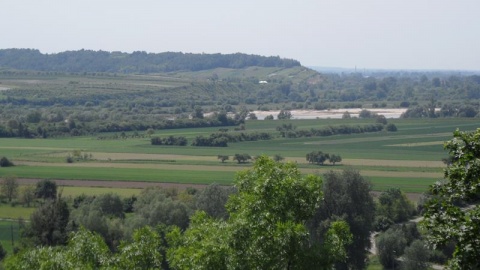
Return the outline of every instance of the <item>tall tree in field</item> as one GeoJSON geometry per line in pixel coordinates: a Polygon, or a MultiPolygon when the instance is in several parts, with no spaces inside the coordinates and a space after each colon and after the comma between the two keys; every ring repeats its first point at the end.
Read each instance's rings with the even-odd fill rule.
{"type": "Polygon", "coordinates": [[[37,182],[35,193],[36,198],[49,199],[56,199],[57,195],[57,183],[48,179],[44,179],[44,180],[37,182]]]}
{"type": "Polygon", "coordinates": [[[32,213],[29,224],[25,232],[26,236],[32,238],[35,243],[41,245],[46,245],[50,246],[54,245],[63,244],[66,242],[68,234],[67,230],[67,226],[69,219],[70,212],[67,203],[61,198],[54,200],[47,200],[43,205],[39,207],[32,213]]]}
{"type": "Polygon", "coordinates": [[[445,143],[444,147],[448,150],[452,160],[452,164],[445,169],[444,174],[447,182],[438,182],[430,187],[430,191],[433,197],[426,205],[423,224],[428,232],[428,241],[435,248],[439,248],[451,242],[455,243],[455,249],[453,256],[448,265],[452,269],[480,269],[480,263],[479,257],[480,251],[480,207],[478,204],[468,209],[462,209],[457,202],[462,201],[466,203],[472,203],[478,200],[480,193],[480,128],[475,131],[469,133],[456,130],[453,135],[453,139],[445,143]]]}
{"type": "Polygon", "coordinates": [[[2,193],[11,203],[12,199],[16,198],[18,190],[18,185],[17,178],[14,176],[7,176],[2,180],[2,184],[1,189],[2,193]]]}

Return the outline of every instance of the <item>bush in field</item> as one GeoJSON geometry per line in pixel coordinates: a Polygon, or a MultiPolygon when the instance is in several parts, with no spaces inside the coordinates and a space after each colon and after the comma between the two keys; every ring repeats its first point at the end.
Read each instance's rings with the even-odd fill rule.
{"type": "Polygon", "coordinates": [[[388,123],[390,124],[387,124],[386,129],[387,131],[391,132],[395,132],[397,131],[397,127],[392,123],[388,123]]]}
{"type": "Polygon", "coordinates": [[[2,157],[0,160],[0,167],[7,167],[14,166],[14,164],[5,157],[2,157]]]}
{"type": "Polygon", "coordinates": [[[246,163],[247,161],[252,159],[252,157],[248,154],[235,154],[233,158],[233,160],[236,160],[239,164],[242,163],[246,163]]]}

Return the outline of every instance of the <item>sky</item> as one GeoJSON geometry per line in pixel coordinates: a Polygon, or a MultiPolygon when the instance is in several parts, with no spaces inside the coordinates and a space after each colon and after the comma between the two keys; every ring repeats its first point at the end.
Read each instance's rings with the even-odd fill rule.
{"type": "Polygon", "coordinates": [[[417,69],[480,70],[480,0],[253,0],[232,1],[228,0],[58,0],[0,0],[0,49],[13,48],[26,48],[39,49],[43,54],[82,49],[125,52],[142,51],[157,53],[168,51],[191,53],[243,53],[297,59],[305,66],[335,67],[369,69],[417,69]]]}

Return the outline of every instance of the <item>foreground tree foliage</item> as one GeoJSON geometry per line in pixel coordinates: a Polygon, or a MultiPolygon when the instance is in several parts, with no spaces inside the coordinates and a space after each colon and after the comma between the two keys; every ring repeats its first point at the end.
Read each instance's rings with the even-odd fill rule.
{"type": "Polygon", "coordinates": [[[76,232],[71,234],[67,246],[60,246],[54,247],[46,246],[23,251],[6,259],[4,265],[6,269],[30,269],[47,270],[56,269],[60,270],[75,269],[162,269],[162,252],[164,244],[158,232],[150,227],[144,227],[134,232],[132,241],[122,243],[119,252],[112,254],[102,237],[96,233],[87,230],[83,228],[76,232]]]}
{"type": "Polygon", "coordinates": [[[462,209],[458,202],[472,203],[477,200],[480,193],[480,128],[474,132],[469,133],[456,130],[453,135],[453,139],[445,143],[444,147],[448,150],[453,162],[445,170],[445,176],[446,182],[438,182],[430,187],[430,191],[432,195],[432,199],[426,204],[423,224],[428,232],[428,241],[435,248],[440,248],[453,241],[455,244],[455,250],[452,258],[447,265],[452,269],[480,269],[480,263],[479,257],[480,251],[480,207],[477,205],[470,209],[462,209]]]}
{"type": "Polygon", "coordinates": [[[267,157],[263,156],[257,159],[252,170],[239,173],[235,182],[239,192],[231,196],[227,204],[229,218],[225,221],[213,219],[203,212],[197,212],[192,219],[192,225],[182,234],[178,228],[168,235],[171,246],[168,252],[168,259],[173,269],[329,269],[335,262],[344,260],[346,256],[345,246],[351,242],[351,235],[347,223],[342,221],[333,222],[324,235],[322,242],[313,242],[306,224],[320,204],[322,197],[321,187],[322,183],[320,178],[312,175],[304,177],[293,163],[279,164],[267,157]]]}
{"type": "Polygon", "coordinates": [[[189,197],[193,192],[179,193],[175,190],[150,188],[144,191],[133,204],[134,213],[124,220],[121,201],[116,195],[108,194],[95,197],[81,196],[75,198],[71,217],[67,206],[62,197],[42,200],[42,204],[32,215],[30,223],[25,227],[24,240],[25,246],[5,260],[5,269],[302,269],[331,269],[334,265],[345,261],[350,252],[346,249],[353,243],[348,219],[333,218],[323,225],[321,230],[312,230],[308,225],[322,203],[322,182],[319,176],[303,176],[294,163],[278,163],[268,157],[262,156],[256,159],[253,169],[237,174],[235,191],[214,184],[197,193],[198,197],[189,197]],[[190,217],[190,211],[196,206],[200,210],[190,217]]]}

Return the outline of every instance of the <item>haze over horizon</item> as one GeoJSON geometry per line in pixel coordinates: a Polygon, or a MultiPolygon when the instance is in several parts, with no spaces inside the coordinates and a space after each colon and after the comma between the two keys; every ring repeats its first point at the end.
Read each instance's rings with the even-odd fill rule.
{"type": "Polygon", "coordinates": [[[480,9],[480,1],[472,0],[450,1],[446,0],[432,1],[395,0],[389,1],[375,0],[363,1],[345,0],[331,1],[309,0],[300,1],[286,0],[272,0],[232,2],[215,0],[195,1],[190,0],[168,1],[141,0],[137,1],[113,0],[94,1],[26,0],[18,1],[6,0],[0,3],[0,49],[15,48],[27,48],[38,49],[43,53],[53,53],[80,49],[131,52],[142,51],[157,53],[168,51],[191,53],[243,53],[296,59],[306,66],[378,69],[480,70],[480,18],[477,14],[480,9]]]}

